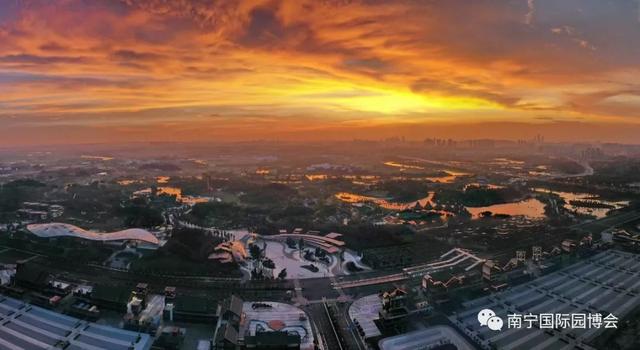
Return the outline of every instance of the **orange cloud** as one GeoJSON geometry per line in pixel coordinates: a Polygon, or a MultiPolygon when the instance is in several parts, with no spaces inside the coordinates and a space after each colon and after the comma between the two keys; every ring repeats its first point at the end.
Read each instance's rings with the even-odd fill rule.
{"type": "MultiPolygon", "coordinates": [[[[90,2],[71,0],[47,2],[25,0],[0,3],[0,119],[7,127],[24,132],[52,126],[82,129],[129,130],[140,125],[159,131],[166,125],[181,125],[185,137],[205,137],[207,128],[223,130],[232,138],[270,136],[260,125],[274,122],[283,135],[312,128],[325,130],[362,128],[366,125],[425,125],[505,121],[528,124],[581,120],[591,123],[638,123],[638,85],[631,77],[639,74],[640,30],[637,24],[637,2],[630,0],[596,3],[580,0],[526,0],[503,3],[485,0],[471,2],[459,0],[412,2],[246,0],[242,1],[171,1],[135,0],[90,2]]],[[[164,132],[151,132],[149,137],[161,137],[164,132]]]]}

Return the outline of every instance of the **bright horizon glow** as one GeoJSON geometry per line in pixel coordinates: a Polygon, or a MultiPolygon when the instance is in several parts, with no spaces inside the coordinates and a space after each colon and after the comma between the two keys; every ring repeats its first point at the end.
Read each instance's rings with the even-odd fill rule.
{"type": "Polygon", "coordinates": [[[637,0],[595,3],[587,0],[485,1],[472,2],[459,0],[410,2],[247,0],[218,2],[137,0],[87,2],[76,0],[49,2],[20,0],[0,3],[0,147],[22,144],[148,141],[188,141],[268,139],[346,139],[354,137],[378,138],[401,133],[416,139],[427,137],[521,138],[542,132],[549,140],[637,142],[640,131],[640,88],[635,77],[640,76],[640,24],[637,0]],[[474,128],[475,133],[464,132],[464,128],[474,128]]]}

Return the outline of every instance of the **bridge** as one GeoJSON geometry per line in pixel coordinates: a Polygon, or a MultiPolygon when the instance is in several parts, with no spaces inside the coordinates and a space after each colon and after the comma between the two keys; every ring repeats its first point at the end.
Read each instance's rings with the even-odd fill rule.
{"type": "Polygon", "coordinates": [[[421,277],[425,274],[439,271],[464,264],[470,264],[465,267],[466,272],[485,262],[487,260],[478,257],[467,250],[460,248],[454,248],[440,256],[440,260],[434,262],[412,266],[403,269],[402,272],[380,276],[355,280],[334,282],[332,286],[336,289],[352,288],[380,284],[399,282],[417,277],[421,277]],[[448,257],[450,258],[443,260],[448,257]]]}

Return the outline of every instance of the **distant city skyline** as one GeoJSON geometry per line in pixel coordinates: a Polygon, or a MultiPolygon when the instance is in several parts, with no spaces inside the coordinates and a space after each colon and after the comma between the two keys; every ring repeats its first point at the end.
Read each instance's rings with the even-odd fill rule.
{"type": "Polygon", "coordinates": [[[537,0],[491,1],[265,1],[176,1],[136,0],[110,1],[44,1],[20,0],[0,2],[0,146],[148,141],[334,140],[373,139],[401,136],[416,140],[432,137],[460,139],[530,139],[539,134],[551,142],[603,142],[640,143],[640,123],[640,19],[639,1],[537,0]]]}

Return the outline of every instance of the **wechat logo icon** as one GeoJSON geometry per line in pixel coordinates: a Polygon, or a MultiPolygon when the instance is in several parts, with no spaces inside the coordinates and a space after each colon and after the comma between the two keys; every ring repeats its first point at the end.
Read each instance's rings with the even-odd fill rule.
{"type": "Polygon", "coordinates": [[[503,321],[500,317],[496,316],[495,312],[490,309],[483,309],[478,313],[477,318],[481,326],[486,326],[490,329],[494,331],[498,331],[502,329],[503,325],[503,321]]]}

